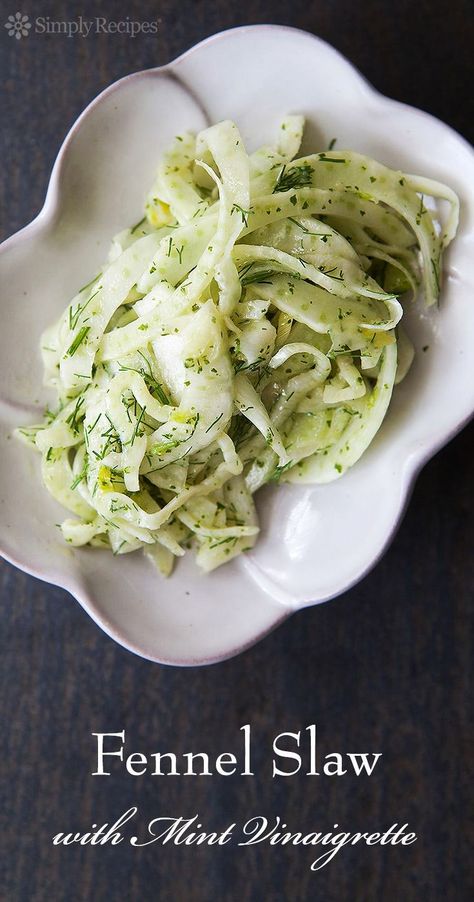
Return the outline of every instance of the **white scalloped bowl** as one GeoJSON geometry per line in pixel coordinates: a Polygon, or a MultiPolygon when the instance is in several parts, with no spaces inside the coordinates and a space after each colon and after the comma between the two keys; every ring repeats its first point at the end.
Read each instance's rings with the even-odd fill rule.
{"type": "Polygon", "coordinates": [[[32,223],[4,243],[0,250],[2,325],[0,336],[1,384],[0,545],[4,556],[23,570],[69,590],[102,629],[128,649],[150,660],[181,665],[210,663],[229,657],[255,642],[295,610],[330,599],[354,584],[374,565],[395,532],[419,467],[468,420],[474,411],[474,227],[474,153],[462,138],[431,116],[380,96],[332,47],[307,33],[277,26],[251,26],[228,31],[208,39],[165,67],[129,75],[103,92],[79,118],[63,144],[54,167],[44,208],[32,223]],[[322,149],[337,135],[337,146],[353,148],[393,167],[444,180],[461,195],[462,217],[458,236],[447,254],[441,309],[427,312],[419,304],[408,314],[409,330],[419,352],[408,378],[396,390],[390,411],[377,438],[361,461],[341,480],[325,486],[283,486],[264,489],[257,497],[263,531],[254,551],[206,576],[199,574],[191,554],[179,562],[172,577],[164,582],[140,553],[117,558],[102,550],[66,548],[55,525],[63,513],[42,487],[37,456],[10,437],[14,426],[37,420],[49,397],[43,387],[38,345],[41,330],[57,316],[76,288],[94,275],[106,253],[111,235],[138,218],[159,157],[174,134],[226,118],[235,119],[250,150],[270,140],[282,115],[296,111],[308,117],[304,149],[322,149]]]}

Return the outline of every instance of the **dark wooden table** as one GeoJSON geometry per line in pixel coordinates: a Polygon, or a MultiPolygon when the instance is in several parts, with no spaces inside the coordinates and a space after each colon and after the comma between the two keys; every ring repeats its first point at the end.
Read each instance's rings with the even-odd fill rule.
{"type": "MultiPolygon", "coordinates": [[[[405,521],[385,558],[360,585],[333,603],[301,613],[240,658],[210,668],[177,670],[140,661],[105,637],[65,592],[42,584],[5,564],[1,565],[0,708],[1,827],[0,898],[12,902],[95,900],[169,900],[173,902],[315,900],[322,902],[461,902],[473,897],[473,871],[468,842],[472,734],[468,714],[472,695],[473,495],[473,429],[471,425],[427,466],[417,483],[405,521]],[[295,830],[330,829],[334,822],[351,831],[409,822],[420,840],[404,849],[349,848],[318,874],[310,873],[311,850],[265,846],[209,848],[52,847],[52,834],[112,820],[132,805],[139,806],[143,820],[154,815],[199,816],[210,830],[256,814],[279,815],[295,830]],[[131,750],[207,751],[211,754],[238,748],[239,726],[252,723],[256,777],[132,777],[117,769],[106,779],[91,778],[94,746],[90,732],[126,730],[131,750]],[[382,763],[370,779],[296,777],[271,780],[271,737],[283,730],[296,730],[317,722],[321,751],[383,751],[382,763]]],[[[4,1],[0,18],[2,157],[0,188],[3,236],[31,220],[42,204],[49,172],[62,138],[79,112],[104,86],[130,71],[163,63],[208,34],[238,24],[272,21],[295,25],[323,36],[349,57],[380,91],[436,114],[473,140],[472,85],[473,12],[469,0],[401,2],[330,0],[242,0],[238,5],[216,0],[163,0],[159,3],[133,1],[107,4],[108,18],[162,19],[157,37],[91,36],[87,39],[32,35],[21,42],[8,37],[2,23],[17,8],[4,1]]],[[[97,7],[86,0],[81,5],[53,2],[33,14],[58,19],[97,15],[97,7]]]]}

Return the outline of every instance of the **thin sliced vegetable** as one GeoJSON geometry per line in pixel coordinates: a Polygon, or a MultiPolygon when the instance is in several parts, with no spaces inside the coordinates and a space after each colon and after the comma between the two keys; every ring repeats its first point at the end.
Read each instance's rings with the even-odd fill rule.
{"type": "Polygon", "coordinates": [[[330,482],[356,463],[381,427],[394,387],[408,372],[415,350],[401,323],[407,298],[411,304],[422,284],[427,306],[439,299],[442,253],[456,233],[459,203],[452,190],[436,181],[392,170],[354,151],[325,151],[296,159],[304,128],[303,116],[293,115],[282,121],[275,143],[248,155],[236,125],[226,120],[199,133],[179,135],[162,161],[145,206],[145,217],[115,237],[103,270],[76,293],[57,323],[46,329],[41,342],[46,384],[57,392],[57,403],[41,423],[18,430],[18,438],[41,451],[44,487],[72,514],[61,525],[63,538],[72,546],[93,545],[120,555],[141,549],[166,577],[191,544],[205,573],[253,548],[259,534],[253,495],[264,483],[330,482]]]}

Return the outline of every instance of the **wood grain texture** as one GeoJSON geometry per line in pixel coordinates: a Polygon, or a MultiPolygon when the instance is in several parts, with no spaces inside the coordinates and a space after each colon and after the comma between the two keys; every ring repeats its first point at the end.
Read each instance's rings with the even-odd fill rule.
{"type": "MultiPolygon", "coordinates": [[[[467,812],[473,794],[469,777],[473,736],[468,712],[472,696],[473,496],[473,429],[471,425],[443,451],[421,473],[401,529],[386,556],[358,587],[331,604],[302,612],[241,657],[210,668],[177,670],[140,661],[108,640],[67,594],[1,564],[0,703],[0,898],[6,902],[117,900],[176,902],[280,902],[306,900],[322,902],[464,902],[474,895],[467,812]],[[280,815],[292,829],[374,829],[406,820],[418,832],[420,841],[405,849],[349,849],[319,874],[310,873],[311,850],[258,846],[254,848],[53,848],[50,836],[59,831],[112,820],[131,805],[139,805],[143,822],[154,815],[199,815],[206,828],[217,829],[255,814],[280,815]],[[230,751],[239,748],[239,727],[248,721],[253,725],[255,778],[133,777],[117,772],[101,780],[89,776],[93,762],[92,731],[126,729],[131,750],[230,751]],[[370,780],[294,777],[289,780],[271,780],[271,739],[280,730],[296,730],[316,721],[322,751],[383,751],[383,763],[370,780]]],[[[383,92],[436,114],[473,140],[470,76],[474,15],[468,0],[383,3],[346,0],[243,0],[237,5],[218,0],[163,0],[159,2],[101,3],[104,16],[162,20],[157,37],[91,36],[87,39],[37,35],[20,42],[7,38],[2,22],[17,8],[1,2],[1,147],[0,198],[3,236],[29,221],[41,207],[51,166],[62,138],[79,112],[103,87],[128,72],[165,62],[211,32],[239,24],[273,21],[308,29],[332,42],[383,92]]],[[[97,5],[51,2],[41,13],[55,19],[97,15],[97,5]]]]}

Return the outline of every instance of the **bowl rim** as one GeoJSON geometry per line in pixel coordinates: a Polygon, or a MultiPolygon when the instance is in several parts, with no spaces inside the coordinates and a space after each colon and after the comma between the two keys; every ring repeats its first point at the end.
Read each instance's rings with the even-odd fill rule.
{"type": "MultiPolygon", "coordinates": [[[[143,659],[168,666],[194,667],[220,663],[242,653],[264,638],[296,612],[341,597],[368,575],[381,559],[394,538],[408,506],[416,480],[422,468],[439,450],[450,442],[474,417],[474,409],[429,446],[411,454],[404,462],[400,487],[400,501],[391,526],[376,554],[353,577],[342,590],[336,590],[317,600],[280,608],[281,612],[270,624],[246,641],[219,654],[208,657],[171,659],[148,654],[122,635],[92,603],[87,593],[67,580],[42,573],[0,545],[0,556],[23,572],[51,585],[67,590],[101,629],[119,645],[143,659]]],[[[383,103],[407,110],[440,125],[473,154],[473,149],[469,142],[453,128],[428,112],[391,98],[379,92],[349,59],[327,41],[307,31],[293,26],[265,23],[228,28],[208,36],[165,64],[136,71],[121,77],[105,88],[89,102],[70,127],[55,158],[42,208],[32,220],[0,244],[0,254],[5,253],[25,239],[34,236],[54,220],[60,201],[62,172],[69,147],[86,118],[107,98],[126,83],[160,75],[170,76],[181,84],[178,65],[196,52],[235,33],[271,32],[298,36],[326,49],[347,67],[348,75],[357,81],[368,97],[374,97],[383,103]]],[[[205,113],[202,102],[186,83],[185,88],[205,113]]]]}

